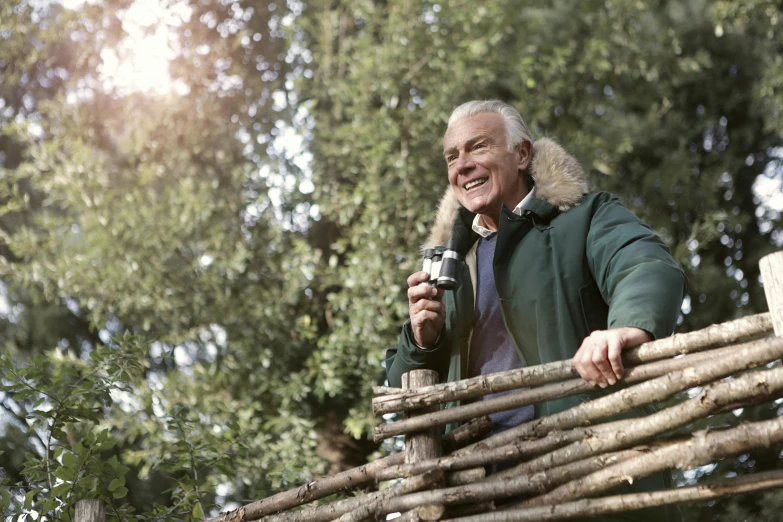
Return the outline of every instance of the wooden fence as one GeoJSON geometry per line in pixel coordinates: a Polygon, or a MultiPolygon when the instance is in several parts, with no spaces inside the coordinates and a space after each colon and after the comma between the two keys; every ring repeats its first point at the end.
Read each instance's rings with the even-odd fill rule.
{"type": "MultiPolygon", "coordinates": [[[[783,447],[783,418],[691,432],[687,431],[693,422],[708,416],[783,398],[783,366],[775,363],[783,358],[783,251],[763,258],[760,265],[770,313],[752,316],[644,344],[622,354],[626,372],[617,390],[556,414],[542,417],[488,437],[492,424],[487,414],[594,391],[575,371],[570,360],[534,366],[438,385],[436,372],[421,369],[404,375],[404,389],[378,388],[372,405],[375,415],[405,412],[405,419],[379,425],[375,432],[376,441],[405,434],[405,451],[283,492],[212,518],[207,522],[297,522],[385,520],[391,513],[402,513],[396,520],[519,521],[557,520],[605,514],[783,487],[783,471],[765,472],[702,485],[644,493],[602,496],[614,487],[664,470],[696,468],[729,456],[769,447],[783,447]],[[332,494],[385,481],[385,488],[336,501],[298,508],[332,494]],[[611,421],[607,419],[638,408],[665,402],[667,406],[646,417],[611,421]],[[442,404],[515,390],[499,397],[442,409],[442,404]],[[487,476],[485,470],[493,464],[517,462],[513,467],[487,476]],[[462,423],[460,427],[441,437],[445,424],[462,423]]],[[[77,522],[102,522],[77,516],[77,522]]]]}

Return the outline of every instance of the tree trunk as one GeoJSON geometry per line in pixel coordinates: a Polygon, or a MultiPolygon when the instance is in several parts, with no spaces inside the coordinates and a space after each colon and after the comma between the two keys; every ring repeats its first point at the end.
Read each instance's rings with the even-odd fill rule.
{"type": "Polygon", "coordinates": [[[99,500],[81,500],[76,503],[74,522],[105,522],[105,506],[103,502],[99,500]]]}

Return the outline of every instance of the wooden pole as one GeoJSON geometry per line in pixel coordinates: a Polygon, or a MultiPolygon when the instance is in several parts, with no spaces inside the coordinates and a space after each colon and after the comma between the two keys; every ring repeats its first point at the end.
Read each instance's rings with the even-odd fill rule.
{"type": "Polygon", "coordinates": [[[74,522],[105,522],[105,506],[101,500],[81,500],[76,503],[74,522]]]}
{"type": "MultiPolygon", "coordinates": [[[[439,426],[434,426],[427,430],[417,433],[406,434],[406,464],[412,464],[442,457],[441,430],[439,426]]],[[[431,370],[414,370],[403,375],[402,381],[403,389],[411,389],[434,385],[438,384],[439,380],[438,373],[431,370]]],[[[402,518],[413,520],[426,520],[430,521],[439,520],[443,515],[445,510],[442,505],[434,504],[427,504],[417,507],[413,512],[403,513],[402,518]]],[[[408,412],[408,417],[412,418],[418,415],[431,413],[439,409],[437,404],[408,412]]]]}
{"type": "MultiPolygon", "coordinates": [[[[406,463],[413,463],[434,458],[439,458],[442,453],[442,448],[440,430],[439,426],[432,426],[428,430],[417,433],[412,433],[407,436],[405,441],[406,449],[406,463]]],[[[438,373],[431,370],[414,370],[403,375],[403,389],[410,389],[438,384],[438,373]]],[[[423,414],[431,413],[437,410],[437,406],[430,406],[417,410],[409,412],[408,417],[413,418],[423,414]]]]}
{"type": "Polygon", "coordinates": [[[766,256],[761,259],[759,263],[766,299],[770,312],[775,335],[779,336],[783,336],[783,250],[766,256]]]}

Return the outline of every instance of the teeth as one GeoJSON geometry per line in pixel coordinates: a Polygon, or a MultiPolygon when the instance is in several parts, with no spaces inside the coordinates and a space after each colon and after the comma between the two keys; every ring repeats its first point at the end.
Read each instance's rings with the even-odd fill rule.
{"type": "Polygon", "coordinates": [[[474,187],[481,185],[487,181],[487,178],[480,178],[482,179],[475,180],[470,182],[466,184],[464,188],[467,190],[469,190],[474,187]]]}

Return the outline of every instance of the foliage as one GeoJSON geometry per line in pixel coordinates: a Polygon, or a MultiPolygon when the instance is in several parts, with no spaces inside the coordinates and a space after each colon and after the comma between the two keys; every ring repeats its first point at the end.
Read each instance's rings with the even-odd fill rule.
{"type": "MultiPolygon", "coordinates": [[[[16,519],[31,516],[68,520],[74,499],[101,496],[111,505],[113,519],[180,519],[196,517],[362,462],[378,448],[367,439],[374,422],[369,410],[370,387],[382,380],[381,360],[406,317],[405,279],[419,265],[418,252],[446,182],[439,141],[451,108],[468,99],[501,98],[519,108],[536,134],[556,137],[588,166],[596,188],[614,191],[666,239],[691,277],[681,329],[691,329],[765,309],[756,265],[761,256],[783,244],[779,209],[762,196],[759,186],[780,187],[781,125],[780,6],[768,1],[631,2],[623,0],[571,2],[435,3],[428,0],[286,2],[187,0],[166,3],[186,15],[168,26],[176,55],[169,66],[174,92],[138,92],[113,85],[103,77],[107,51],[118,50],[130,38],[125,19],[134,2],[106,0],[66,9],[56,3],[5,2],[0,9],[0,341],[5,348],[0,416],[2,507],[16,519]],[[304,153],[292,144],[291,135],[304,139],[304,153]]],[[[691,520],[716,520],[721,511],[773,520],[773,512],[755,498],[687,508],[691,520]]],[[[776,454],[726,460],[712,474],[742,473],[778,459],[776,454]]],[[[760,408],[744,415],[777,415],[776,409],[760,408]]]]}

